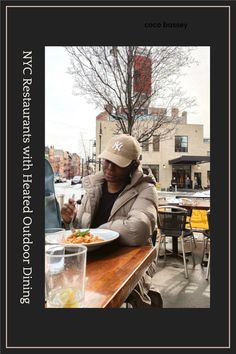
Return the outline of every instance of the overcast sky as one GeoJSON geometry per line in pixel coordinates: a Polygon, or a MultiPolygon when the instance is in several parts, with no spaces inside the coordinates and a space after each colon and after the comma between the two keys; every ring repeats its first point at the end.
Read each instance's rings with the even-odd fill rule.
{"type": "MultiPolygon", "coordinates": [[[[54,145],[55,148],[66,150],[72,153],[75,152],[80,155],[84,155],[84,145],[87,153],[89,153],[92,145],[92,141],[95,137],[96,117],[102,110],[96,109],[92,104],[87,103],[86,99],[80,96],[73,95],[73,77],[67,72],[70,62],[69,57],[64,47],[45,47],[45,142],[46,146],[54,145]]],[[[198,60],[199,64],[185,70],[185,75],[182,80],[181,85],[187,96],[192,96],[196,97],[197,105],[188,112],[188,123],[204,125],[204,137],[210,138],[210,47],[198,47],[194,52],[194,57],[198,60]]]]}

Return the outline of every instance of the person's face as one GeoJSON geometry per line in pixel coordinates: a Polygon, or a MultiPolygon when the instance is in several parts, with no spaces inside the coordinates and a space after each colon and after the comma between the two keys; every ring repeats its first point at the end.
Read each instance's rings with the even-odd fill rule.
{"type": "Polygon", "coordinates": [[[104,176],[107,182],[122,182],[126,180],[127,180],[131,170],[131,166],[130,165],[124,168],[122,168],[108,160],[104,159],[102,162],[104,176]]]}

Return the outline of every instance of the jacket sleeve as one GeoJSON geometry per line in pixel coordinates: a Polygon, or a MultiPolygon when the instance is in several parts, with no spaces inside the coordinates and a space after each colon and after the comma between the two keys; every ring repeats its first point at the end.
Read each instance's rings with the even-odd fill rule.
{"type": "Polygon", "coordinates": [[[99,228],[110,229],[116,231],[120,234],[119,240],[120,244],[125,245],[132,246],[136,246],[148,243],[148,240],[152,234],[156,226],[157,214],[158,198],[156,188],[152,185],[148,184],[146,188],[139,192],[130,210],[126,216],[116,217],[112,220],[106,223],[99,226],[99,228]]]}
{"type": "Polygon", "coordinates": [[[78,207],[76,216],[73,222],[73,227],[76,228],[89,228],[91,223],[91,212],[92,214],[91,207],[91,203],[89,198],[87,194],[85,194],[80,205],[78,207]]]}

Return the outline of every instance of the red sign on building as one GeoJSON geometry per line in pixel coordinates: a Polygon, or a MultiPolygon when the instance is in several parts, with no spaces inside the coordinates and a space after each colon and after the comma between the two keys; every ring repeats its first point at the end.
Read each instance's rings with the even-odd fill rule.
{"type": "Polygon", "coordinates": [[[151,93],[151,87],[152,63],[151,59],[145,56],[137,55],[134,60],[134,82],[133,86],[134,92],[143,93],[147,95],[148,97],[151,93]]]}

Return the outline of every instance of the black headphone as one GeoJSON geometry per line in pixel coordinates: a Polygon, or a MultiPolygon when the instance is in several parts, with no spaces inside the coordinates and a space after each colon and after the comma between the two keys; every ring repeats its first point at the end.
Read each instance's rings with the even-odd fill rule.
{"type": "Polygon", "coordinates": [[[136,171],[136,169],[139,165],[139,163],[135,160],[133,160],[130,165],[132,173],[135,169],[136,171]]]}

